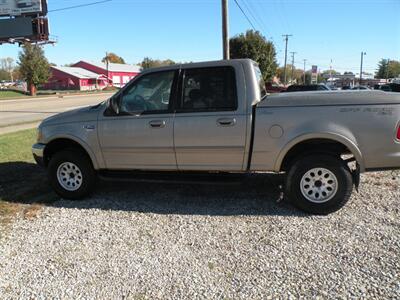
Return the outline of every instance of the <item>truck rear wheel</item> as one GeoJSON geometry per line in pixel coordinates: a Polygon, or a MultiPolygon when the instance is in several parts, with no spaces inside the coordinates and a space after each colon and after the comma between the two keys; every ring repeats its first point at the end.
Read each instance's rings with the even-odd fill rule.
{"type": "Polygon", "coordinates": [[[345,162],[338,157],[332,155],[320,154],[303,157],[297,160],[290,169],[287,175],[286,186],[286,193],[293,204],[297,207],[306,212],[316,214],[321,214],[325,215],[336,211],[343,207],[349,199],[351,195],[353,187],[353,182],[351,172],[345,162]]]}
{"type": "Polygon", "coordinates": [[[90,194],[93,190],[96,180],[96,174],[90,161],[85,154],[73,149],[69,150],[65,150],[54,154],[49,163],[48,168],[48,175],[50,183],[57,194],[62,198],[74,200],[81,199],[90,194]]]}

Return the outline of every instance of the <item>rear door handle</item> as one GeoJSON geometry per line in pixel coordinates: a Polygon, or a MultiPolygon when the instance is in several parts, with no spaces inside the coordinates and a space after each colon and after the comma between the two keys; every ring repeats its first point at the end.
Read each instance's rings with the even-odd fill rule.
{"type": "Polygon", "coordinates": [[[236,119],[234,118],[221,118],[217,120],[217,125],[222,126],[234,126],[236,123],[236,119]]]}
{"type": "Polygon", "coordinates": [[[166,124],[165,120],[153,120],[149,122],[149,125],[153,128],[161,128],[165,127],[166,124]]]}

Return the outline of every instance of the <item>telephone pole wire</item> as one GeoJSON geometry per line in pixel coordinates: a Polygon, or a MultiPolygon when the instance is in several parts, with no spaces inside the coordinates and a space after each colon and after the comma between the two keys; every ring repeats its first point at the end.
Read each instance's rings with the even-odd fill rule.
{"type": "Polygon", "coordinates": [[[290,52],[292,55],[292,63],[291,78],[291,82],[293,85],[294,70],[294,57],[297,52],[290,52]]]}
{"type": "Polygon", "coordinates": [[[223,45],[223,58],[224,60],[228,60],[230,59],[229,50],[229,46],[228,21],[228,0],[222,0],[222,25],[223,45]]]}
{"type": "Polygon", "coordinates": [[[287,79],[286,69],[287,63],[287,50],[288,42],[288,38],[292,36],[291,34],[286,34],[281,36],[285,37],[285,51],[284,68],[284,85],[286,85],[287,79]]]}

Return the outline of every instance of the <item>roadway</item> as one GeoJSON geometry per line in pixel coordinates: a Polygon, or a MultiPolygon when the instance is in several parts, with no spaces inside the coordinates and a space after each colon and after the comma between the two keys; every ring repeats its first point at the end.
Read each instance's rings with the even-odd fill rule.
{"type": "Polygon", "coordinates": [[[113,93],[101,93],[103,94],[85,95],[78,95],[58,97],[59,96],[50,97],[27,99],[4,100],[0,100],[0,134],[18,131],[24,129],[34,128],[44,119],[55,114],[77,108],[96,104],[110,97],[113,93]]]}

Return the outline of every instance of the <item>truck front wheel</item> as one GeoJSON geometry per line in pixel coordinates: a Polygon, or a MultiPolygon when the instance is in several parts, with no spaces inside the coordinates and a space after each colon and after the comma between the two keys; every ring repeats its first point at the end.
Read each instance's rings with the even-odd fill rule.
{"type": "Polygon", "coordinates": [[[92,192],[96,181],[96,174],[90,161],[84,153],[74,149],[61,151],[53,155],[48,166],[48,176],[51,185],[57,194],[63,198],[75,200],[83,198],[92,192]]]}
{"type": "Polygon", "coordinates": [[[353,182],[351,172],[345,162],[341,159],[332,155],[318,154],[316,155],[303,157],[297,160],[290,169],[287,175],[286,186],[286,193],[292,203],[297,207],[306,212],[316,214],[328,214],[336,211],[343,207],[349,199],[351,195],[353,187],[353,182]]]}

